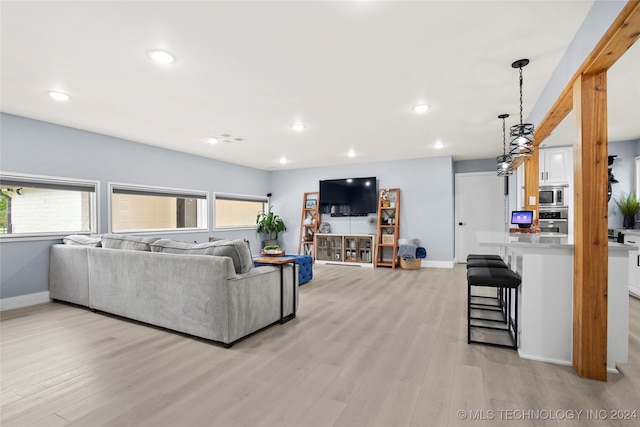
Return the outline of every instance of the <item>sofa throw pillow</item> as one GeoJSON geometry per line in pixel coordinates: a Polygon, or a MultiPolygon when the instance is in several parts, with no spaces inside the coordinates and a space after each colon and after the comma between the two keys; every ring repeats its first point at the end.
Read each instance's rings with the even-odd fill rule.
{"type": "Polygon", "coordinates": [[[63,238],[63,244],[68,245],[76,245],[96,247],[101,247],[101,236],[77,235],[70,235],[63,238]]]}
{"type": "Polygon", "coordinates": [[[107,234],[102,236],[102,245],[104,248],[128,250],[147,251],[151,251],[151,247],[150,244],[160,239],[159,237],[144,237],[125,235],[107,234]]]}
{"type": "Polygon", "coordinates": [[[151,245],[152,251],[159,252],[181,254],[204,255],[222,256],[231,257],[236,273],[240,274],[249,272],[253,266],[253,260],[247,244],[242,240],[220,240],[212,242],[191,244],[190,243],[180,242],[169,239],[160,239],[151,245]]]}

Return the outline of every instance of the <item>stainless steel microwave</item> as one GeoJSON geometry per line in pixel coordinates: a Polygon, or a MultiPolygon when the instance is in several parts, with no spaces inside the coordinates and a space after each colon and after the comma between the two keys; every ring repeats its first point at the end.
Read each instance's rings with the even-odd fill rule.
{"type": "Polygon", "coordinates": [[[564,192],[566,187],[555,186],[553,187],[539,187],[539,206],[543,207],[546,206],[565,206],[565,196],[564,192]]]}

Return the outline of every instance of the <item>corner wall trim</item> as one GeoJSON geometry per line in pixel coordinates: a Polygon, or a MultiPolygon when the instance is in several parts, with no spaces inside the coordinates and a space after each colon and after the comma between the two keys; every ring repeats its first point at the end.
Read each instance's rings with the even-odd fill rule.
{"type": "Polygon", "coordinates": [[[421,267],[443,268],[453,268],[455,264],[453,261],[439,261],[423,260],[421,263],[421,267]]]}
{"type": "Polygon", "coordinates": [[[8,298],[0,299],[0,311],[2,311],[34,305],[43,303],[50,302],[50,298],[49,291],[37,293],[8,298]]]}

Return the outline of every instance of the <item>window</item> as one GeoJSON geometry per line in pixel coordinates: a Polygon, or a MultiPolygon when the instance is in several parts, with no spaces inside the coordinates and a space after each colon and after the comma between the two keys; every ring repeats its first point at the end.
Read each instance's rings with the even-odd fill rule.
{"type": "Polygon", "coordinates": [[[197,230],[207,230],[208,193],[201,191],[184,190],[110,183],[110,230],[115,233],[122,232],[159,231],[182,231],[186,229],[197,230]]]}
{"type": "Polygon", "coordinates": [[[94,181],[82,181],[63,178],[16,174],[0,173],[0,238],[42,236],[60,236],[77,233],[95,233],[97,228],[96,191],[98,183],[94,181]]]}
{"type": "Polygon", "coordinates": [[[217,194],[215,197],[215,229],[230,228],[256,228],[256,217],[260,211],[266,210],[268,203],[268,198],[225,194],[217,194]]]}

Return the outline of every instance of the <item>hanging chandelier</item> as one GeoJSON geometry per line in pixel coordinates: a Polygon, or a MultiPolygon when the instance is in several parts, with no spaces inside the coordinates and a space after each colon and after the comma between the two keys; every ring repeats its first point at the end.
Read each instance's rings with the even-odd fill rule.
{"type": "Polygon", "coordinates": [[[497,163],[497,176],[501,177],[511,175],[513,171],[512,168],[512,160],[511,156],[506,154],[506,129],[505,120],[510,114],[502,114],[497,117],[502,120],[503,142],[503,154],[496,157],[497,163]]]}
{"type": "Polygon", "coordinates": [[[529,59],[522,59],[512,63],[512,68],[519,68],[520,110],[520,123],[516,125],[511,126],[510,131],[510,136],[512,139],[510,145],[510,155],[512,158],[521,157],[528,157],[533,155],[534,145],[534,125],[529,123],[523,123],[523,79],[522,68],[529,64],[529,59]]]}

